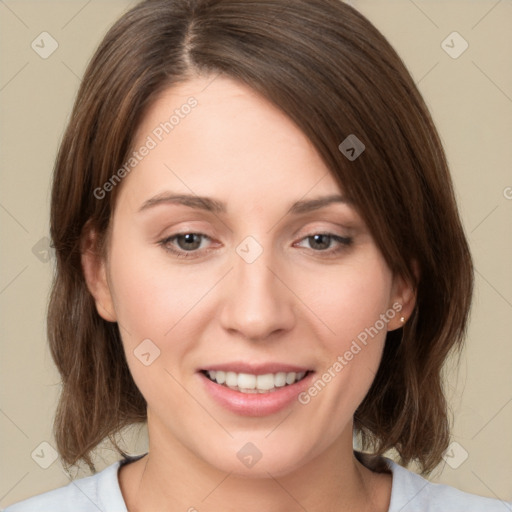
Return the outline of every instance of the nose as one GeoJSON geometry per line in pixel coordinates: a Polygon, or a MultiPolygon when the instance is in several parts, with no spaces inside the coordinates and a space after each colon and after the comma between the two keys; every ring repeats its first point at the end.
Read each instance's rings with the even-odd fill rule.
{"type": "Polygon", "coordinates": [[[294,294],[287,284],[286,274],[281,270],[281,266],[272,258],[269,250],[264,250],[262,254],[250,264],[237,254],[234,255],[234,267],[227,277],[226,292],[220,315],[220,320],[223,328],[244,338],[253,341],[263,341],[280,332],[281,334],[292,329],[296,321],[294,307],[294,294]]]}

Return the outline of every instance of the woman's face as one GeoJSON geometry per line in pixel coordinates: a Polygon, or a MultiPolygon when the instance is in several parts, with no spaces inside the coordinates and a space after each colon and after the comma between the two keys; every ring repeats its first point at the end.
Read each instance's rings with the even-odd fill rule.
{"type": "MultiPolygon", "coordinates": [[[[408,292],[402,281],[395,280],[362,220],[303,133],[285,115],[247,87],[226,78],[217,78],[209,85],[208,79],[196,79],[167,90],[145,115],[133,146],[140,160],[119,185],[106,262],[87,274],[100,314],[109,321],[118,321],[130,370],[148,405],[150,445],[179,452],[223,470],[250,475],[285,474],[323,455],[352,449],[352,416],[368,390],[377,372],[387,330],[400,326],[398,311],[408,292]]],[[[94,267],[85,255],[85,269],[94,267]]]]}

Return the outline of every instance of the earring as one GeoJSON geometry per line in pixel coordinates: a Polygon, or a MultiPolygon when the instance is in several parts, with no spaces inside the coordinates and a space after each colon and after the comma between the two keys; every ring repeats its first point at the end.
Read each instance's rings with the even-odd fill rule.
{"type": "Polygon", "coordinates": [[[405,317],[402,316],[400,319],[400,321],[403,325],[405,322],[405,317]]]}

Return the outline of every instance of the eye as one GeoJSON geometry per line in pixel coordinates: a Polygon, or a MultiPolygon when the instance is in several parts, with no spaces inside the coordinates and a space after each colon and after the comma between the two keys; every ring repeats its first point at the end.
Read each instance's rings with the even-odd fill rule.
{"type": "Polygon", "coordinates": [[[348,237],[344,237],[331,233],[317,233],[308,236],[302,239],[301,242],[307,241],[315,252],[323,252],[329,254],[336,254],[352,244],[352,238],[348,237]],[[334,246],[334,250],[331,246],[334,241],[337,245],[334,246]]]}
{"type": "Polygon", "coordinates": [[[194,257],[196,252],[201,249],[202,241],[209,238],[206,234],[189,232],[187,233],[175,234],[159,242],[159,244],[163,246],[165,250],[174,254],[179,257],[194,257]]]}
{"type": "MultiPolygon", "coordinates": [[[[210,251],[211,247],[204,247],[202,242],[206,240],[211,241],[210,237],[201,233],[188,232],[175,234],[160,241],[159,243],[166,251],[171,253],[180,258],[191,258],[198,257],[210,251]]],[[[298,246],[306,241],[310,243],[310,249],[317,253],[323,253],[326,255],[334,255],[340,252],[352,244],[353,239],[349,237],[344,237],[331,233],[316,233],[303,238],[297,245],[298,246]]]]}

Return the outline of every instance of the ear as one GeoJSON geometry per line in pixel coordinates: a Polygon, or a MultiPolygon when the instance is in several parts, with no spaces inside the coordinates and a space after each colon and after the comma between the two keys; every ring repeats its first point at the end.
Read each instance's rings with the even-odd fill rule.
{"type": "Polygon", "coordinates": [[[117,321],[111,292],[107,277],[107,265],[105,256],[101,252],[99,246],[97,233],[91,228],[86,225],[81,242],[81,262],[85,280],[89,291],[94,298],[98,314],[106,321],[113,322],[117,321]]]}
{"type": "MultiPolygon", "coordinates": [[[[399,275],[395,275],[393,279],[391,298],[389,308],[394,310],[397,313],[394,318],[389,321],[388,326],[388,330],[394,330],[404,326],[412,314],[416,303],[416,288],[415,283],[411,280],[399,275]]],[[[411,264],[416,283],[419,282],[419,264],[414,260],[411,264]]]]}

